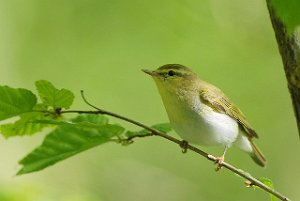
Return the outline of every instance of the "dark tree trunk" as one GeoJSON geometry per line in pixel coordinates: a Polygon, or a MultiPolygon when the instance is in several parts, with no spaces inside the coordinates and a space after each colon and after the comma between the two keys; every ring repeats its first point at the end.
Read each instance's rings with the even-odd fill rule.
{"type": "Polygon", "coordinates": [[[267,0],[267,4],[271,20],[277,41],[279,50],[281,55],[282,59],[287,80],[288,86],[292,101],[295,114],[297,123],[299,136],[300,134],[300,60],[299,62],[300,56],[300,49],[299,42],[297,38],[296,34],[289,35],[285,26],[281,20],[277,17],[271,1],[272,0],[267,0]]]}

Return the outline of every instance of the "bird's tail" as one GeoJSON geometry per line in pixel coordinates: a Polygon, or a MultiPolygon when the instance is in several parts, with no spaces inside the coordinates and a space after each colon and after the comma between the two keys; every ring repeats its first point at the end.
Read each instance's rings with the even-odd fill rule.
{"type": "Polygon", "coordinates": [[[264,156],[260,150],[255,144],[252,140],[249,140],[251,144],[251,146],[253,150],[254,151],[250,153],[251,158],[259,165],[263,167],[265,167],[267,163],[267,162],[264,156]]]}

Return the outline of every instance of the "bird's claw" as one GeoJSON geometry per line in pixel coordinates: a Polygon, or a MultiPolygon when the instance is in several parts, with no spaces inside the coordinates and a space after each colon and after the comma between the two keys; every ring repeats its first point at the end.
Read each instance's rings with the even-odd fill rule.
{"type": "Polygon", "coordinates": [[[217,166],[215,170],[215,171],[219,171],[222,167],[225,159],[224,156],[220,156],[222,157],[217,157],[215,163],[216,165],[217,163],[217,166]]]}
{"type": "Polygon", "coordinates": [[[182,150],[182,153],[186,153],[187,151],[188,146],[188,142],[184,140],[182,140],[180,144],[179,144],[182,150]]]}

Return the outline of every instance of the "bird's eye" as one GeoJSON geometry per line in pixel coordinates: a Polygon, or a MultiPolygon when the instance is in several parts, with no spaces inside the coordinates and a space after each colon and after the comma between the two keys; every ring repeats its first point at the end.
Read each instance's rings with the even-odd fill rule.
{"type": "Polygon", "coordinates": [[[172,70],[171,69],[168,73],[169,76],[174,76],[176,73],[172,70]]]}

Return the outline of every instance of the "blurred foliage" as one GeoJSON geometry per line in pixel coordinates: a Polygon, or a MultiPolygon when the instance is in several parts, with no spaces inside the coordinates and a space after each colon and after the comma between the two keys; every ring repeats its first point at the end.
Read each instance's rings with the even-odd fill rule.
{"type": "Polygon", "coordinates": [[[271,0],[273,5],[274,5],[276,12],[276,13],[282,20],[285,24],[289,33],[292,33],[295,29],[296,27],[300,25],[300,14],[299,10],[300,6],[300,2],[297,0],[287,0],[283,1],[279,0],[271,0]]]}
{"type": "MultiPolygon", "coordinates": [[[[154,69],[166,63],[180,63],[192,68],[204,79],[217,85],[240,107],[257,131],[260,138],[257,142],[268,159],[268,166],[265,170],[258,167],[243,153],[234,149],[229,150],[226,160],[231,163],[248,171],[254,176],[271,178],[278,190],[295,200],[300,197],[298,185],[300,159],[294,155],[300,151],[298,135],[281,62],[265,2],[260,0],[247,1],[233,0],[209,0],[197,1],[185,0],[143,1],[63,0],[59,1],[19,0],[0,1],[0,75],[1,85],[6,85],[33,89],[32,82],[36,80],[45,79],[76,92],[74,96],[79,97],[79,90],[84,89],[89,100],[98,106],[141,121],[150,125],[159,122],[168,122],[167,117],[158,94],[152,81],[139,70],[143,68],[154,69]]],[[[268,200],[268,195],[260,191],[251,191],[243,186],[241,182],[225,170],[215,174],[213,165],[191,153],[182,155],[179,147],[155,138],[140,140],[125,148],[124,147],[107,144],[79,155],[44,171],[19,177],[13,177],[17,170],[16,161],[40,143],[43,138],[42,134],[31,137],[13,138],[8,140],[0,139],[0,175],[1,195],[10,195],[9,201],[14,199],[11,192],[31,192],[23,186],[33,182],[41,189],[41,200],[73,200],[75,196],[82,200],[128,201],[143,200],[171,201],[187,200],[191,201],[208,200],[214,201],[219,200],[227,201],[236,200],[268,200]]],[[[73,109],[84,109],[88,108],[78,97],[74,102],[73,109]]],[[[27,198],[24,194],[15,193],[19,200],[37,201],[35,196],[27,198]]],[[[217,155],[221,155],[221,148],[204,147],[208,152],[217,155]]],[[[115,119],[111,123],[121,123],[115,119]]],[[[128,125],[132,130],[137,128],[128,125]]]]}
{"type": "Polygon", "coordinates": [[[57,199],[52,199],[47,197],[41,189],[41,188],[34,185],[28,185],[24,186],[18,186],[15,188],[11,188],[9,189],[5,188],[1,188],[0,193],[0,200],[3,201],[55,201],[100,201],[102,200],[82,192],[80,193],[75,193],[72,195],[63,195],[61,198],[57,199]]]}
{"type": "MultiPolygon", "coordinates": [[[[274,186],[272,180],[271,180],[267,178],[263,177],[259,179],[260,181],[269,187],[273,189],[274,189],[274,186]]],[[[270,194],[271,201],[277,201],[278,200],[274,195],[270,194]]]]}

